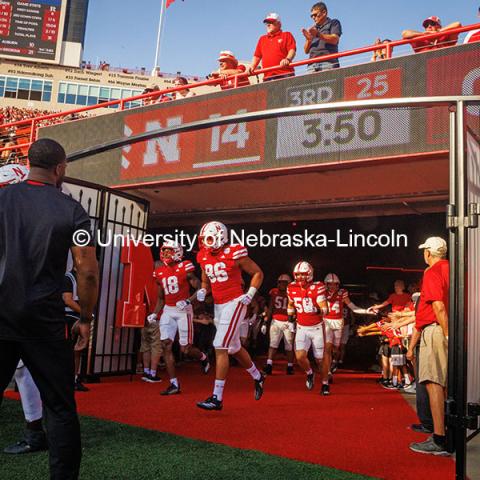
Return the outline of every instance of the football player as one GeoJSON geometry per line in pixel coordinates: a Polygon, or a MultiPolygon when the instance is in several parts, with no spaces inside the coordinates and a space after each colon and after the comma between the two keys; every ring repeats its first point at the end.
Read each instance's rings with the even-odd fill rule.
{"type": "Polygon", "coordinates": [[[198,301],[204,301],[207,294],[211,291],[214,302],[214,321],[217,329],[213,344],[216,354],[216,374],[214,388],[212,396],[201,402],[197,402],[197,407],[208,410],[221,410],[223,406],[223,391],[229,368],[229,355],[231,355],[244,367],[254,380],[255,401],[262,397],[265,377],[256,367],[247,351],[241,346],[240,337],[240,326],[246,314],[247,307],[251,302],[263,280],[263,272],[255,262],[248,257],[247,249],[240,245],[228,243],[228,232],[226,226],[219,222],[214,221],[206,224],[202,227],[199,237],[200,249],[197,259],[202,268],[202,287],[197,293],[198,301]],[[252,277],[247,293],[243,293],[242,282],[242,271],[252,277]]]}
{"type": "MultiPolygon", "coordinates": [[[[294,334],[289,326],[287,308],[288,304],[287,287],[292,281],[291,277],[287,274],[283,274],[278,277],[276,288],[272,288],[269,293],[269,302],[267,310],[267,322],[270,322],[270,343],[267,362],[264,368],[264,372],[269,375],[273,372],[273,360],[282,339],[283,338],[287,361],[287,375],[292,375],[294,372],[293,365],[294,355],[293,348],[294,334]]],[[[266,334],[267,326],[265,323],[262,327],[262,333],[266,334]]]]}
{"type": "Polygon", "coordinates": [[[333,373],[336,369],[336,362],[338,358],[342,337],[344,325],[344,308],[347,307],[354,313],[364,315],[369,314],[374,315],[374,312],[368,310],[357,306],[351,301],[347,290],[340,287],[340,278],[334,273],[328,273],[324,280],[326,287],[326,293],[329,311],[325,317],[326,342],[325,361],[328,365],[329,369],[329,375],[331,375],[330,367],[333,373]]]}
{"type": "Polygon", "coordinates": [[[193,345],[193,310],[190,301],[195,298],[196,292],[190,297],[190,285],[196,290],[200,287],[200,280],[194,275],[195,266],[188,260],[183,261],[183,247],[173,240],[167,240],[161,245],[160,256],[162,263],[154,272],[154,276],[158,285],[158,299],[154,312],[146,319],[150,322],[157,322],[158,314],[162,311],[160,318],[160,339],[162,343],[167,372],[170,378],[170,386],[160,395],[172,395],[181,393],[180,386],[175,371],[175,362],[172,350],[172,346],[178,330],[181,351],[188,356],[201,362],[203,373],[207,373],[210,367],[207,356],[193,345]]]}
{"type": "Polygon", "coordinates": [[[295,331],[295,315],[297,328],[295,340],[295,350],[297,362],[307,375],[306,384],[308,390],[312,390],[314,385],[314,374],[308,358],[308,350],[312,347],[314,357],[318,367],[322,374],[322,385],[321,394],[326,396],[330,393],[328,381],[328,365],[323,361],[325,342],[325,328],[323,317],[328,313],[325,286],[322,282],[313,282],[313,267],[307,262],[301,261],[295,267],[293,272],[295,281],[287,286],[287,293],[289,302],[287,308],[290,330],[295,331]]]}

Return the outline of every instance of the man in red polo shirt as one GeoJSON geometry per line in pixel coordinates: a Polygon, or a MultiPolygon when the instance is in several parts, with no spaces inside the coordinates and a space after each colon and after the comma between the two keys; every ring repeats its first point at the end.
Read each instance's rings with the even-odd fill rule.
{"type": "Polygon", "coordinates": [[[415,328],[406,358],[413,359],[415,346],[420,340],[418,382],[426,384],[433,421],[433,435],[423,442],[410,444],[410,448],[416,452],[444,456],[449,454],[446,450],[444,412],[445,391],[447,384],[448,352],[449,261],[445,259],[448,248],[445,240],[439,237],[430,237],[419,248],[424,250],[424,259],[428,266],[424,274],[419,304],[416,314],[415,328]]]}
{"type": "Polygon", "coordinates": [[[264,81],[289,77],[295,75],[294,69],[290,65],[296,53],[296,43],[293,35],[289,32],[282,31],[280,16],[276,13],[269,13],[264,20],[267,30],[267,34],[260,37],[256,47],[249,73],[252,73],[262,61],[262,69],[278,66],[280,68],[264,73],[264,81]]]}
{"type": "Polygon", "coordinates": [[[458,38],[458,34],[449,34],[447,30],[458,28],[462,26],[460,22],[454,22],[444,27],[442,27],[440,18],[436,16],[430,16],[424,20],[423,25],[425,31],[421,32],[410,30],[404,30],[402,33],[402,39],[414,39],[418,37],[446,31],[445,35],[432,39],[428,39],[413,40],[411,43],[412,47],[416,53],[456,45],[458,38]]]}

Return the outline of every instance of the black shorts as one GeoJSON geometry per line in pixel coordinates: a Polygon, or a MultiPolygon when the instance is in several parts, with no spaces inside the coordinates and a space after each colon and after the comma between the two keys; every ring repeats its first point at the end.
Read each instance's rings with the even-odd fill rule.
{"type": "Polygon", "coordinates": [[[391,348],[388,343],[382,343],[379,348],[378,353],[378,355],[388,357],[388,359],[391,355],[391,348]]]}

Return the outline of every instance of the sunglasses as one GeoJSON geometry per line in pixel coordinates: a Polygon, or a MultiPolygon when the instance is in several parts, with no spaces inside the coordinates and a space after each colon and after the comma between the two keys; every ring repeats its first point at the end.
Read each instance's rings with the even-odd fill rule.
{"type": "Polygon", "coordinates": [[[309,16],[313,19],[314,19],[323,15],[325,13],[323,12],[316,12],[318,13],[314,13],[309,16]]]}
{"type": "Polygon", "coordinates": [[[438,26],[438,24],[434,22],[429,22],[425,24],[425,28],[427,28],[433,26],[433,27],[438,26]]]}

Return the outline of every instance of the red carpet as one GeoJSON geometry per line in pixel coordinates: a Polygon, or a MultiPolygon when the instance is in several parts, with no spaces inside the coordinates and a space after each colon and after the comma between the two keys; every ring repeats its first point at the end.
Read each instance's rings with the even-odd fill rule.
{"type": "Polygon", "coordinates": [[[419,454],[409,451],[408,444],[414,441],[422,441],[426,436],[412,432],[406,427],[417,420],[412,409],[398,392],[385,390],[375,383],[375,376],[355,373],[337,373],[330,398],[318,395],[320,384],[316,384],[312,392],[307,391],[304,384],[305,376],[301,371],[290,377],[284,375],[283,365],[267,379],[264,397],[257,403],[253,398],[253,383],[248,374],[239,368],[232,368],[226,386],[223,412],[206,412],[197,408],[194,403],[210,395],[213,381],[213,372],[206,376],[200,373],[198,364],[188,364],[177,371],[183,393],[177,396],[161,397],[158,393],[167,386],[166,380],[159,384],[146,384],[137,377],[131,383],[127,377],[104,379],[101,384],[89,385],[91,392],[77,394],[79,413],[137,426],[246,449],[253,449],[272,454],[390,480],[416,480],[433,476],[438,480],[454,479],[454,463],[452,459],[419,454]]]}

